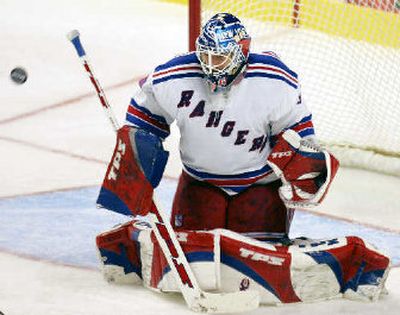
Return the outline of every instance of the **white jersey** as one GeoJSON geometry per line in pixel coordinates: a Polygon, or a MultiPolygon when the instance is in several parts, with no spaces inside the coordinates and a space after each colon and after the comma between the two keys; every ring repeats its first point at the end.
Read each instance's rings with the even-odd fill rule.
{"type": "Polygon", "coordinates": [[[176,121],[181,133],[180,152],[185,171],[195,178],[214,184],[230,194],[236,193],[255,183],[265,183],[276,179],[266,162],[275,137],[287,128],[293,128],[303,137],[312,136],[314,132],[310,112],[302,101],[297,74],[291,70],[273,53],[250,54],[246,69],[227,91],[219,93],[211,92],[195,53],[190,53],[175,58],[166,63],[155,68],[154,72],[141,83],[141,90],[132,98],[126,117],[127,124],[145,129],[163,138],[168,136],[170,123],[176,121]]]}

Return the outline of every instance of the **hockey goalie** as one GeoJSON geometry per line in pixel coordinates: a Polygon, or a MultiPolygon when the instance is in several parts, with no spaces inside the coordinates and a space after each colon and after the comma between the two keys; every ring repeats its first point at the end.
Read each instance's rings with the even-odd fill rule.
{"type": "MultiPolygon", "coordinates": [[[[223,292],[258,291],[262,303],[269,304],[300,302],[343,297],[373,301],[385,292],[384,286],[390,263],[390,259],[358,237],[352,236],[318,240],[303,238],[289,239],[291,221],[296,208],[310,208],[321,204],[340,165],[334,156],[319,146],[312,122],[312,116],[303,99],[297,75],[274,52],[250,53],[251,38],[238,18],[228,13],[221,13],[212,17],[204,26],[196,43],[196,51],[179,56],[155,68],[151,74],[140,82],[140,90],[131,100],[126,116],[126,124],[117,132],[117,143],[97,201],[100,206],[129,216],[145,216],[154,210],[153,191],[160,182],[168,157],[162,143],[170,132],[169,125],[175,121],[180,130],[180,152],[183,168],[173,202],[170,223],[188,262],[202,290],[209,292],[223,292]]],[[[97,244],[101,258],[103,274],[107,280],[119,283],[140,283],[149,288],[164,292],[181,291],[153,228],[145,219],[136,218],[97,236],[97,244]]]]}

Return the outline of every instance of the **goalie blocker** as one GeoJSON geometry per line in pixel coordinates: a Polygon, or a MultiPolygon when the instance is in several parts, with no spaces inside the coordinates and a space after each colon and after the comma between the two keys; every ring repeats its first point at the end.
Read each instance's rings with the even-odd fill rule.
{"type": "Polygon", "coordinates": [[[117,140],[113,155],[108,167],[99,195],[97,202],[98,206],[127,215],[145,215],[151,210],[152,204],[153,188],[157,187],[161,179],[168,157],[169,153],[164,151],[160,138],[144,130],[128,126],[124,126],[117,131],[117,140]]]}
{"type": "MultiPolygon", "coordinates": [[[[273,304],[320,300],[340,297],[370,301],[378,299],[385,291],[384,286],[389,269],[390,259],[382,254],[358,237],[350,236],[341,238],[318,240],[303,238],[294,239],[291,245],[258,241],[227,230],[219,229],[210,231],[182,231],[177,233],[180,243],[202,289],[206,291],[232,292],[250,290],[259,291],[262,304],[273,304]]],[[[97,236],[97,242],[103,274],[106,280],[118,283],[136,283],[163,292],[179,292],[179,288],[169,269],[165,258],[148,224],[136,219],[97,236]]]]}

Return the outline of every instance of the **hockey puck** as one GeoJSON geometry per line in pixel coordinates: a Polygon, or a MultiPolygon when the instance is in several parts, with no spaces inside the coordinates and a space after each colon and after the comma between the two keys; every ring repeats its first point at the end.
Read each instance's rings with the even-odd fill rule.
{"type": "Polygon", "coordinates": [[[11,71],[10,76],[11,80],[17,84],[21,84],[25,83],[28,77],[27,73],[25,69],[21,67],[16,67],[11,71]]]}

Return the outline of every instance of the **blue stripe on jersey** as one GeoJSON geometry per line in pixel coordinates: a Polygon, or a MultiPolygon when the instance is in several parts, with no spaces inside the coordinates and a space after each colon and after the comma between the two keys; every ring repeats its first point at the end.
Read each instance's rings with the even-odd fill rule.
{"type": "Polygon", "coordinates": [[[257,77],[266,77],[274,79],[277,79],[285,82],[294,88],[297,89],[298,86],[284,77],[279,75],[275,75],[267,73],[261,72],[254,72],[250,73],[245,73],[244,78],[257,77]]]}
{"type": "Polygon", "coordinates": [[[312,114],[309,114],[311,115],[305,117],[295,124],[290,127],[291,128],[296,125],[299,124],[304,123],[311,120],[312,118],[312,114]]]}
{"type": "Polygon", "coordinates": [[[128,112],[126,115],[126,121],[135,126],[142,129],[147,131],[163,139],[165,139],[169,134],[170,133],[165,131],[161,129],[160,129],[140,118],[132,115],[128,112]]]}
{"type": "Polygon", "coordinates": [[[298,133],[302,138],[310,135],[315,135],[315,132],[313,128],[308,128],[299,132],[298,133]]]}
{"type": "Polygon", "coordinates": [[[184,165],[186,170],[197,177],[203,179],[222,179],[220,180],[227,179],[225,180],[234,179],[245,179],[255,177],[264,173],[271,171],[271,168],[268,164],[258,170],[246,172],[238,174],[228,175],[221,175],[204,172],[198,171],[185,165],[184,165]]]}
{"type": "Polygon", "coordinates": [[[151,111],[144,107],[139,105],[138,104],[135,100],[136,99],[132,98],[130,104],[134,107],[138,109],[143,112],[150,117],[159,121],[162,123],[167,124],[167,122],[165,118],[163,116],[154,114],[151,111]]]}
{"type": "Polygon", "coordinates": [[[189,64],[194,63],[198,63],[199,65],[199,62],[195,53],[189,53],[189,54],[178,56],[172,59],[166,63],[158,66],[155,68],[155,72],[157,72],[168,69],[169,68],[181,65],[189,64]]]}
{"type": "Polygon", "coordinates": [[[153,85],[154,85],[170,80],[174,79],[178,79],[190,77],[198,77],[203,78],[204,76],[204,74],[196,72],[190,72],[186,73],[167,76],[162,78],[153,80],[153,85]]]}
{"type": "MultiPolygon", "coordinates": [[[[296,131],[302,138],[310,135],[314,135],[315,133],[314,128],[312,127],[306,127],[302,130],[298,131],[296,131]]],[[[288,128],[286,129],[292,129],[296,127],[297,126],[310,121],[312,120],[312,114],[309,115],[303,118],[298,122],[292,125],[288,128]]]]}
{"type": "Polygon", "coordinates": [[[279,59],[273,56],[269,55],[257,54],[251,53],[249,56],[248,63],[251,64],[260,63],[268,65],[271,65],[281,69],[287,72],[291,75],[297,79],[298,77],[297,73],[296,73],[290,69],[279,59]]]}

